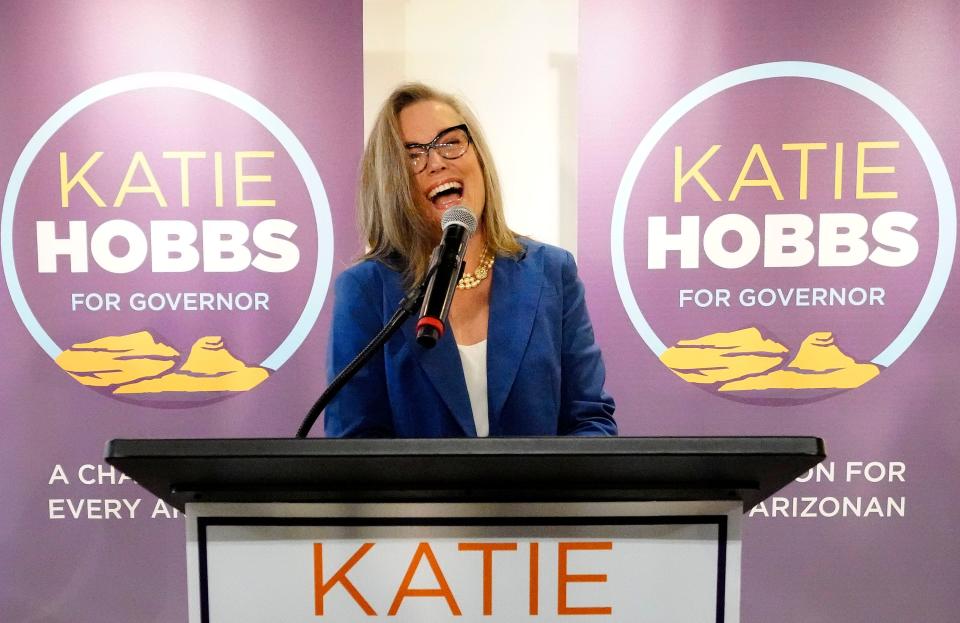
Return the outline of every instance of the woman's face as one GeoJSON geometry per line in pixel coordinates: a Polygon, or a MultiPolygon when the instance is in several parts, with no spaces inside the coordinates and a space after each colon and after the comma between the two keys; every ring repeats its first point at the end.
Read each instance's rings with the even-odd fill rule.
{"type": "MultiPolygon", "coordinates": [[[[426,164],[423,170],[414,174],[415,187],[414,194],[418,205],[430,219],[439,222],[442,213],[451,206],[462,205],[470,209],[479,221],[485,205],[485,191],[482,171],[474,146],[470,144],[463,155],[454,159],[445,159],[436,148],[428,151],[426,164]]],[[[424,145],[428,144],[445,131],[465,122],[448,104],[430,100],[424,100],[413,103],[402,110],[399,115],[400,129],[405,146],[412,143],[424,145]]]]}

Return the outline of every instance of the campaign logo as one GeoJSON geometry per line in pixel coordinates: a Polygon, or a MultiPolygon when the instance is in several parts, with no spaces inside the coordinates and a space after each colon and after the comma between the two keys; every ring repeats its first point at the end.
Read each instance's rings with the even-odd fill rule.
{"type": "Polygon", "coordinates": [[[639,143],[622,177],[615,203],[611,236],[613,266],[620,296],[637,331],[660,361],[681,379],[734,400],[779,405],[818,399],[861,386],[879,375],[909,348],[937,307],[952,266],[956,235],[956,210],[951,181],[935,144],[912,112],[892,94],[864,77],[836,67],[808,62],[778,62],[745,67],[712,79],[685,96],[661,116],[639,143]]]}
{"type": "Polygon", "coordinates": [[[332,267],[333,239],[329,206],[319,173],[300,141],[277,116],[256,99],[224,83],[192,74],[161,72],[123,76],[95,86],[74,97],[45,122],[27,144],[15,166],[4,197],[0,230],[4,276],[14,305],[27,330],[54,362],[75,381],[118,399],[164,406],[188,406],[253,389],[281,367],[298,348],[315,322],[324,301],[332,267]]]}

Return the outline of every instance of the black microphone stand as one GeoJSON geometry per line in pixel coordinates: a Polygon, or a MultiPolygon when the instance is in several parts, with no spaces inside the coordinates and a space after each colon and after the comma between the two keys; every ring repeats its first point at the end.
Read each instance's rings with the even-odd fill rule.
{"type": "Polygon", "coordinates": [[[336,395],[346,384],[402,325],[422,304],[427,284],[438,266],[434,265],[428,271],[426,276],[418,286],[407,293],[394,314],[388,322],[360,352],[333,380],[309,410],[295,436],[301,439],[306,438],[322,411],[336,395]]]}

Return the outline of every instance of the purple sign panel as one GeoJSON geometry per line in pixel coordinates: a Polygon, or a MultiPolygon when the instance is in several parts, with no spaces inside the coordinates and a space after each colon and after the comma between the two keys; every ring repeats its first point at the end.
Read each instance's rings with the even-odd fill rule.
{"type": "Polygon", "coordinates": [[[954,528],[946,517],[960,511],[949,492],[956,488],[957,425],[949,407],[958,398],[949,343],[956,330],[957,290],[952,277],[956,241],[955,171],[960,143],[951,103],[960,49],[944,25],[959,19],[950,4],[932,2],[908,11],[893,3],[872,3],[869,15],[829,3],[718,4],[635,2],[582,2],[580,62],[580,206],[580,261],[605,354],[622,430],[628,434],[805,434],[825,437],[829,459],[750,513],[744,531],[743,620],[900,620],[922,610],[925,620],[952,620],[952,588],[960,579],[954,528]]]}
{"type": "Polygon", "coordinates": [[[2,382],[5,399],[2,465],[4,503],[2,561],[9,573],[0,592],[4,621],[185,620],[186,594],[183,525],[177,513],[101,462],[104,443],[113,437],[292,436],[304,413],[323,387],[328,284],[357,251],[353,204],[356,165],[362,145],[361,7],[353,2],[287,2],[271,3],[159,3],[7,4],[0,8],[0,36],[7,45],[0,72],[4,89],[0,163],[4,191],[0,224],[0,249],[5,287],[0,310],[8,366],[2,382]]]}

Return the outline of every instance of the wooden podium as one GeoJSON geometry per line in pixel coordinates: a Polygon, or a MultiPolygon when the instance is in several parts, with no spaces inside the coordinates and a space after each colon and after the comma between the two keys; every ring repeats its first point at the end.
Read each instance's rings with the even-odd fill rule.
{"type": "Polygon", "coordinates": [[[622,438],[536,438],[395,440],[260,439],[114,440],[107,444],[105,460],[187,515],[188,590],[191,622],[299,621],[433,621],[735,622],[739,620],[740,515],[825,458],[822,440],[806,437],[622,438]]]}

